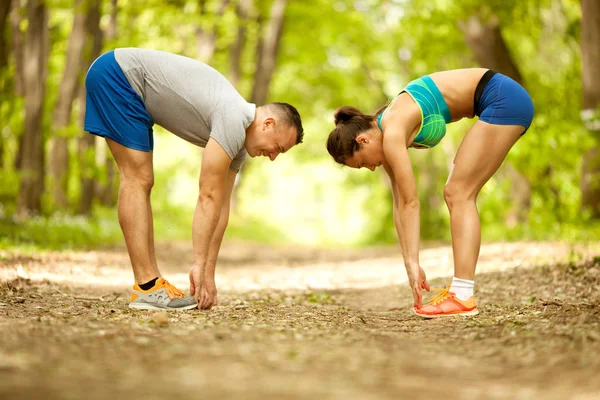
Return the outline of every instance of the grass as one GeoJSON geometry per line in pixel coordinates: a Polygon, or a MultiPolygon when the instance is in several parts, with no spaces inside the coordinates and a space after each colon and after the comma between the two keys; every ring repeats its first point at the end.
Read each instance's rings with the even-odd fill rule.
{"type": "Polygon", "coordinates": [[[73,216],[56,214],[48,217],[33,217],[22,222],[18,222],[5,218],[0,220],[0,248],[13,248],[17,247],[23,250],[45,249],[50,250],[68,250],[100,247],[117,243],[122,237],[118,223],[115,217],[113,222],[101,217],[88,218],[80,216],[73,216]]]}
{"type": "MultiPolygon", "coordinates": [[[[92,217],[76,216],[56,213],[50,216],[33,217],[21,222],[16,222],[5,214],[0,216],[0,249],[18,248],[22,251],[51,250],[66,250],[89,249],[107,247],[123,242],[123,236],[118,222],[116,208],[96,208],[92,217]]],[[[582,224],[553,224],[547,227],[528,225],[524,224],[509,230],[503,223],[483,225],[483,237],[485,241],[546,240],[563,240],[575,242],[596,241],[600,239],[600,223],[588,223],[582,224]]],[[[263,219],[238,216],[234,214],[230,217],[230,221],[225,237],[229,239],[237,239],[271,245],[301,243],[294,240],[293,228],[282,225],[276,226],[263,219]]],[[[191,240],[193,210],[161,205],[154,210],[155,239],[160,240],[191,240]]],[[[369,245],[378,245],[391,243],[374,243],[367,241],[369,245]]],[[[351,245],[345,242],[344,246],[351,245]]]]}
{"type": "MultiPolygon", "coordinates": [[[[92,217],[77,216],[57,213],[49,216],[40,216],[29,218],[22,222],[18,222],[11,218],[6,216],[0,218],[0,249],[17,248],[22,251],[29,252],[39,250],[62,250],[66,251],[107,247],[123,242],[123,236],[118,221],[116,209],[96,208],[92,217]]],[[[162,207],[154,211],[154,219],[155,239],[164,241],[173,240],[191,240],[193,211],[171,207],[162,207]]],[[[232,217],[225,237],[253,241],[266,244],[280,244],[286,242],[286,238],[281,231],[260,221],[241,218],[232,217]]]]}

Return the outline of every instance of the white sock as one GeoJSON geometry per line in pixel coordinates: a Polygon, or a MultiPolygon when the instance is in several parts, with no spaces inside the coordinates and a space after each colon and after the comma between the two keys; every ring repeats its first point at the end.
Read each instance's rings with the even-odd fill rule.
{"type": "Polygon", "coordinates": [[[465,301],[469,299],[473,295],[474,289],[474,280],[467,280],[453,277],[452,283],[450,288],[450,292],[453,292],[459,300],[465,301]]]}

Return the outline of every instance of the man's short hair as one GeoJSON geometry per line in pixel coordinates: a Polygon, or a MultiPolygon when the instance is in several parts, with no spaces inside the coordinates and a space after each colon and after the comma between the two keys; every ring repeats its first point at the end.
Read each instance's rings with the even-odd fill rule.
{"type": "Polygon", "coordinates": [[[284,124],[291,126],[295,128],[297,132],[296,139],[296,144],[302,143],[303,139],[303,130],[301,118],[299,113],[295,107],[287,103],[279,102],[273,102],[268,104],[271,109],[280,117],[284,124]]]}

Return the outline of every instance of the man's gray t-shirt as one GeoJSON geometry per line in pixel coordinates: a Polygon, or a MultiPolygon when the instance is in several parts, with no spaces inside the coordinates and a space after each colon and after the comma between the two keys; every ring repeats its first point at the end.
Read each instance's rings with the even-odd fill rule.
{"type": "Polygon", "coordinates": [[[119,48],[114,51],[116,60],[132,87],[143,99],[146,109],[155,123],[185,140],[204,148],[211,137],[220,144],[232,160],[230,168],[238,172],[247,155],[244,146],[245,130],[255,118],[255,105],[247,102],[221,74],[210,66],[190,58],[156,50],[133,48],[119,48]]]}

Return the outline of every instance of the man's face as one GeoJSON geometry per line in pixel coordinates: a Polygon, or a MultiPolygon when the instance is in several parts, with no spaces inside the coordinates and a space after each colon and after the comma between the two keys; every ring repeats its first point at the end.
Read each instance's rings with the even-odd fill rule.
{"type": "Polygon", "coordinates": [[[246,148],[250,157],[264,156],[270,158],[272,162],[279,154],[287,152],[290,148],[294,146],[296,142],[296,129],[291,126],[287,126],[277,122],[275,119],[270,117],[265,119],[261,125],[256,130],[249,139],[246,144],[246,148]]]}

